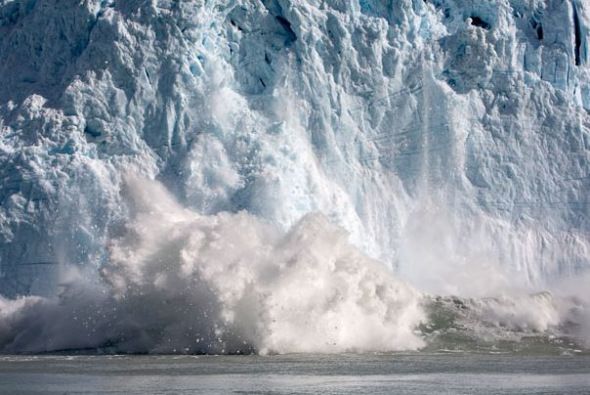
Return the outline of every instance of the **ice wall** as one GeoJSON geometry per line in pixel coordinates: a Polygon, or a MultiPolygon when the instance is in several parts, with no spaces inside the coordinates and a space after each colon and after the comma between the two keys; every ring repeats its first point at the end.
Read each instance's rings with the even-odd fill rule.
{"type": "Polygon", "coordinates": [[[162,181],[182,204],[203,214],[245,210],[285,229],[309,212],[320,212],[350,232],[352,241],[370,255],[385,262],[415,284],[433,292],[474,293],[512,281],[535,285],[583,271],[589,266],[590,98],[588,55],[590,8],[583,0],[426,0],[318,0],[116,1],[0,0],[0,292],[50,294],[64,265],[103,266],[109,259],[108,241],[122,236],[129,218],[129,207],[121,190],[123,175],[131,171],[162,181]]]}

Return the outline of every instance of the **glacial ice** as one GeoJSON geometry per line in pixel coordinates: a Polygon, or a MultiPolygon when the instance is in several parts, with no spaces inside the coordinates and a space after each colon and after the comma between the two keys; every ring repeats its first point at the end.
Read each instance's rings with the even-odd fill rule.
{"type": "MultiPolygon", "coordinates": [[[[93,283],[118,261],[113,255],[133,224],[133,211],[125,192],[125,176],[130,173],[160,182],[188,212],[211,218],[246,214],[280,232],[295,232],[302,219],[318,213],[349,233],[351,243],[423,292],[481,297],[507,288],[541,289],[588,270],[590,262],[590,205],[587,198],[590,185],[590,78],[589,69],[590,6],[582,0],[387,0],[249,0],[135,1],[89,0],[80,4],[55,0],[0,0],[0,293],[10,298],[23,295],[55,296],[70,270],[80,271],[93,283]]],[[[15,304],[0,302],[0,317],[4,317],[15,304]]],[[[392,332],[394,337],[411,327],[413,319],[392,332]]],[[[19,304],[53,302],[32,296],[19,304]]],[[[341,341],[361,349],[369,345],[341,341]]]]}

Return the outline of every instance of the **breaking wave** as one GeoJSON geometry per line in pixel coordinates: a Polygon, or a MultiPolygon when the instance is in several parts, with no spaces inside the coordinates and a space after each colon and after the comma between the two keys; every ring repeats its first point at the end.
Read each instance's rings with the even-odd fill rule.
{"type": "Polygon", "coordinates": [[[541,292],[530,294],[523,293],[482,298],[429,297],[425,304],[428,318],[420,327],[427,345],[425,349],[432,351],[468,351],[498,353],[553,353],[566,354],[587,352],[590,345],[588,341],[588,317],[588,302],[574,297],[559,298],[550,292],[541,292]]]}

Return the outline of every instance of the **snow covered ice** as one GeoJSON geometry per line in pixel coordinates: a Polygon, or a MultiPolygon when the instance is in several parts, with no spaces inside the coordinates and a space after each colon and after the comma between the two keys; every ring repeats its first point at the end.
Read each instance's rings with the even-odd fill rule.
{"type": "Polygon", "coordinates": [[[221,352],[251,349],[274,352],[414,349],[425,343],[415,330],[426,314],[421,307],[426,294],[468,296],[480,320],[512,330],[521,322],[541,333],[573,320],[586,329],[588,293],[583,286],[562,286],[574,277],[583,277],[590,264],[590,67],[590,5],[582,0],[349,0],[272,0],[114,1],[0,0],[0,294],[0,349],[33,351],[106,346],[118,339],[120,350],[135,351],[221,352]],[[78,311],[91,305],[128,312],[128,323],[106,313],[78,321],[78,311]],[[298,317],[307,310],[319,325],[306,327],[298,317]],[[137,308],[148,300],[161,305],[155,314],[137,308]],[[136,345],[121,340],[149,327],[136,345]],[[315,276],[319,287],[302,291],[315,276]],[[194,346],[195,332],[208,346],[194,346]],[[509,293],[509,300],[484,298],[509,293]],[[227,257],[212,253],[217,247],[227,251],[227,257]],[[18,328],[33,328],[17,339],[18,328]],[[550,289],[548,297],[532,293],[550,289]],[[309,342],[294,337],[304,332],[309,342]],[[380,340],[373,342],[368,327],[380,340]]]}

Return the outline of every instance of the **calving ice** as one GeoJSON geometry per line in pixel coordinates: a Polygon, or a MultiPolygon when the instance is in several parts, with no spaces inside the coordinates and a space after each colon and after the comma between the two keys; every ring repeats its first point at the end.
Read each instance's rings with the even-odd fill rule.
{"type": "Polygon", "coordinates": [[[0,0],[0,347],[5,352],[33,352],[91,348],[115,352],[257,353],[379,351],[444,347],[525,347],[528,342],[569,350],[587,346],[590,296],[583,283],[590,264],[590,76],[589,72],[590,6],[581,0],[419,0],[366,1],[304,0],[87,1],[76,6],[55,0],[0,0]]]}

